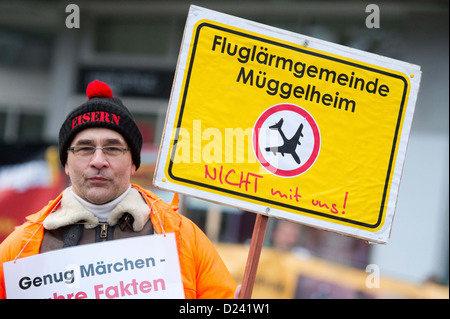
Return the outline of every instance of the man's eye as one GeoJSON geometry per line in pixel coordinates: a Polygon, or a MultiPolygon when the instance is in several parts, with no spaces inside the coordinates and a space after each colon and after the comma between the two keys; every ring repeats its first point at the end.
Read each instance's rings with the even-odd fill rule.
{"type": "Polygon", "coordinates": [[[75,148],[75,152],[81,155],[88,155],[93,153],[93,150],[95,150],[95,148],[87,146],[85,147],[83,147],[75,148]]]}
{"type": "Polygon", "coordinates": [[[119,155],[123,152],[123,148],[119,147],[111,146],[107,146],[109,147],[104,147],[103,149],[105,153],[105,154],[112,155],[119,155]]]}

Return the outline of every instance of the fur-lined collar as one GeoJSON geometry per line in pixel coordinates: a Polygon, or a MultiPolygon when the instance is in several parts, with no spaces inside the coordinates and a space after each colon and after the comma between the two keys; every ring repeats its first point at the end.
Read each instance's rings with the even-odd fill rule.
{"type": "MultiPolygon", "coordinates": [[[[98,218],[93,214],[85,209],[77,199],[76,199],[68,188],[63,193],[60,205],[54,212],[48,215],[43,224],[45,229],[52,230],[65,226],[78,223],[83,223],[87,229],[96,227],[99,223],[98,218]]],[[[128,213],[134,218],[133,227],[133,231],[140,231],[148,220],[150,213],[150,207],[149,207],[136,189],[132,188],[131,189],[125,198],[114,208],[109,216],[107,221],[110,226],[115,226],[123,215],[124,213],[128,213]]]]}

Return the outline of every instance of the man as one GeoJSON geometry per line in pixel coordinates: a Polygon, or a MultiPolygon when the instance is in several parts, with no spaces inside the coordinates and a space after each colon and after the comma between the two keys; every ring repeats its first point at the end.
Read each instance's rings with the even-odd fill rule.
{"type": "Polygon", "coordinates": [[[94,81],[89,84],[87,90],[88,101],[71,112],[64,121],[59,134],[59,149],[61,163],[70,179],[72,185],[40,211],[27,217],[27,221],[13,232],[0,246],[0,298],[6,298],[3,268],[4,262],[62,248],[115,239],[175,232],[185,298],[233,298],[236,288],[236,284],[212,244],[200,229],[185,217],[177,213],[177,195],[171,205],[164,202],[153,193],[138,186],[130,184],[130,178],[140,166],[140,154],[142,143],[142,136],[130,112],[122,103],[120,99],[114,98],[111,90],[104,82],[94,81]]]}

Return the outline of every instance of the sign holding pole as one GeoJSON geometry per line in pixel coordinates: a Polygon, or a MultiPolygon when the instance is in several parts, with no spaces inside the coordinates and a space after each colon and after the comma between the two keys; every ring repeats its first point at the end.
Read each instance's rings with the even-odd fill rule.
{"type": "Polygon", "coordinates": [[[255,223],[251,241],[250,248],[244,273],[242,285],[240,295],[240,299],[250,299],[251,297],[256,275],[261,252],[264,240],[265,233],[269,217],[264,215],[258,214],[255,223]]]}
{"type": "Polygon", "coordinates": [[[264,215],[288,220],[378,243],[386,243],[389,239],[412,120],[421,77],[419,66],[350,48],[191,5],[186,24],[159,154],[154,181],[156,187],[223,204],[264,215]]]}

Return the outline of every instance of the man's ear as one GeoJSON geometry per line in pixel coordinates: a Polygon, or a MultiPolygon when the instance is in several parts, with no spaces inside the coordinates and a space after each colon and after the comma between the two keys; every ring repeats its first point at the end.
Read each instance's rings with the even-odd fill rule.
{"type": "Polygon", "coordinates": [[[65,173],[68,177],[69,175],[69,171],[67,161],[65,164],[65,173]]]}
{"type": "Polygon", "coordinates": [[[131,176],[135,174],[136,172],[136,168],[135,164],[132,164],[131,168],[130,173],[131,176]]]}

